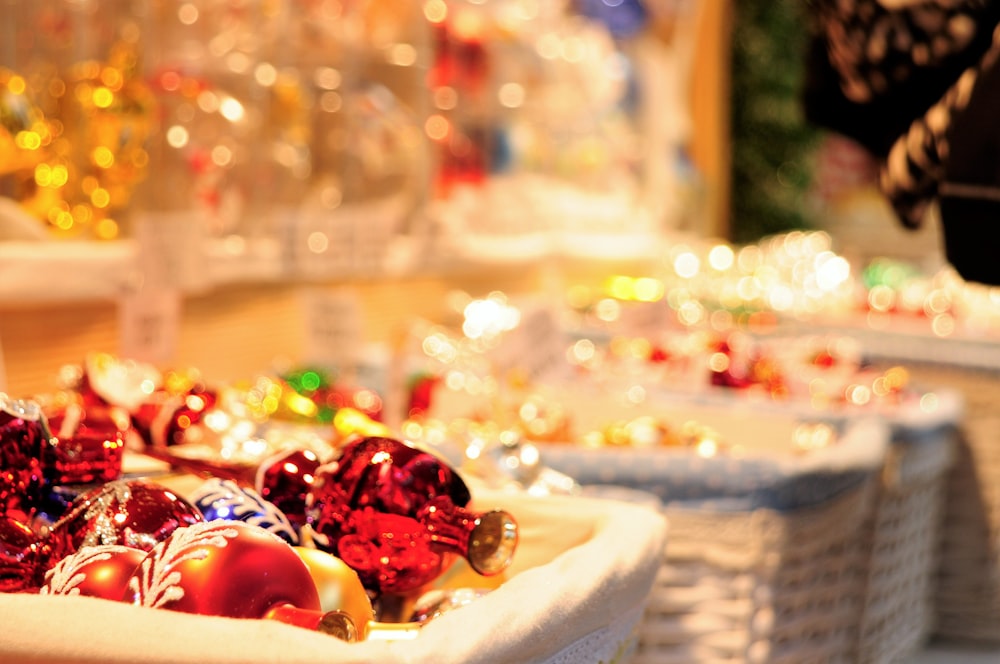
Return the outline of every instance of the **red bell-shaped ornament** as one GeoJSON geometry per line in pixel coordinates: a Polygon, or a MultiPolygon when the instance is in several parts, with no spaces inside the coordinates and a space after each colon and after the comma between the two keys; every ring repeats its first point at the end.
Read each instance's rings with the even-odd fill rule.
{"type": "Polygon", "coordinates": [[[309,518],[316,545],[337,555],[357,572],[366,588],[375,595],[414,593],[441,575],[456,555],[464,557],[475,571],[483,575],[497,574],[509,565],[518,541],[517,522],[505,511],[474,512],[467,508],[472,496],[462,479],[439,457],[398,440],[384,437],[367,437],[346,444],[338,460],[320,468],[318,481],[310,495],[309,518]]]}

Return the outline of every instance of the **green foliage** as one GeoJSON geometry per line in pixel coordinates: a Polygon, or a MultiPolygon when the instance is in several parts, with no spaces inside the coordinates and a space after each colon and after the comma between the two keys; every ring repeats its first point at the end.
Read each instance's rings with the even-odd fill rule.
{"type": "Polygon", "coordinates": [[[806,121],[800,101],[808,41],[808,4],[800,0],[736,0],[733,34],[731,108],[732,180],[731,239],[736,242],[752,242],[766,235],[811,227],[808,194],[812,184],[813,156],[820,132],[806,121]]]}

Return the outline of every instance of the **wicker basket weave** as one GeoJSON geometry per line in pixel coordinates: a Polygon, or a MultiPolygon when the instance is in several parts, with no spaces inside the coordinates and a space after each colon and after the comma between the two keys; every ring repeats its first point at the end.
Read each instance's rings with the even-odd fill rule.
{"type": "Polygon", "coordinates": [[[934,574],[937,566],[947,475],[952,462],[957,428],[945,424],[925,431],[921,439],[914,430],[896,427],[893,432],[893,442],[881,480],[878,485],[874,510],[866,527],[869,543],[866,549],[866,584],[859,631],[858,662],[876,664],[907,661],[920,649],[931,634],[934,617],[934,574]]]}
{"type": "MultiPolygon", "coordinates": [[[[330,664],[410,663],[459,664],[624,664],[633,650],[639,623],[666,546],[668,525],[657,511],[613,501],[556,496],[541,498],[519,494],[478,490],[475,499],[506,510],[517,517],[522,541],[501,586],[460,610],[450,611],[426,624],[412,640],[399,641],[372,639],[349,644],[323,634],[269,620],[234,619],[142,607],[90,597],[0,593],[0,620],[5,627],[0,643],[0,662],[33,662],[39,664],[200,664],[207,662],[330,664]]],[[[178,492],[203,481],[171,478],[168,485],[178,492]]]]}
{"type": "Polygon", "coordinates": [[[727,418],[742,427],[747,456],[700,459],[690,452],[669,448],[624,450],[608,448],[588,449],[566,444],[541,445],[542,457],[554,468],[578,478],[584,485],[617,485],[651,493],[659,497],[670,528],[669,542],[639,630],[639,640],[633,661],[637,664],[683,662],[744,663],[856,662],[868,577],[867,551],[890,428],[868,417],[842,421],[844,457],[833,456],[820,463],[779,453],[773,446],[767,452],[753,452],[756,444],[781,429],[790,413],[767,413],[727,404],[682,403],[682,412],[698,412],[702,422],[718,423],[727,418]],[[770,463],[789,464],[776,474],[770,463]],[[854,456],[858,450],[867,450],[863,457],[854,456]]]}
{"type": "Polygon", "coordinates": [[[944,513],[940,528],[940,543],[938,571],[933,596],[935,637],[958,642],[1000,644],[1000,449],[1000,345],[995,338],[975,334],[954,338],[939,338],[924,330],[892,331],[873,331],[859,326],[841,330],[859,339],[867,357],[876,364],[903,363],[915,381],[923,385],[946,386],[960,393],[964,401],[964,411],[954,453],[954,461],[945,480],[944,513]]]}
{"type": "Polygon", "coordinates": [[[667,506],[665,510],[671,533],[666,559],[658,575],[639,632],[639,642],[633,663],[646,664],[749,662],[853,662],[858,617],[862,608],[863,576],[863,538],[859,536],[871,510],[874,482],[867,482],[828,503],[788,513],[767,509],[729,513],[667,506]]]}
{"type": "MultiPolygon", "coordinates": [[[[820,501],[805,509],[788,509],[787,496],[801,497],[801,482],[789,491],[766,492],[762,500],[781,502],[778,511],[749,507],[736,496],[762,480],[753,467],[734,465],[712,481],[699,479],[700,465],[675,458],[668,467],[646,452],[611,455],[581,463],[582,456],[553,445],[544,449],[547,462],[585,482],[620,483],[659,494],[672,529],[670,547],[641,630],[639,662],[736,662],[843,661],[876,664],[907,661],[929,638],[934,620],[934,574],[937,566],[945,488],[963,413],[963,397],[953,390],[938,390],[935,407],[925,410],[912,401],[887,409],[878,416],[887,425],[891,441],[887,456],[866,489],[865,508],[845,517],[831,500],[820,501]],[[806,533],[813,548],[800,567],[812,585],[800,583],[802,605],[789,608],[786,622],[758,594],[782,596],[777,589],[796,572],[798,533],[806,533]],[[717,498],[700,504],[701,510],[679,509],[676,503],[704,500],[711,491],[717,498]],[[779,530],[785,539],[768,538],[779,530]]],[[[682,412],[723,415],[741,421],[750,415],[808,420],[822,413],[793,402],[748,402],[728,396],[703,394],[694,399],[676,395],[669,401],[682,412]]],[[[862,412],[844,411],[826,416],[845,425],[865,416],[862,412]]]]}
{"type": "Polygon", "coordinates": [[[946,479],[942,524],[939,571],[934,595],[935,621],[934,634],[949,640],[1000,643],[1000,447],[1000,373],[948,365],[910,363],[909,369],[921,382],[949,386],[961,391],[965,400],[965,414],[955,450],[955,460],[946,479]]]}

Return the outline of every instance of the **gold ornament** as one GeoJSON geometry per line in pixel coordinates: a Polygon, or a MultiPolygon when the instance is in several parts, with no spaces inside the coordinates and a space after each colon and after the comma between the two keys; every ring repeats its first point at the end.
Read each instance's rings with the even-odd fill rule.
{"type": "Polygon", "coordinates": [[[296,546],[294,548],[307,567],[316,585],[320,597],[321,607],[324,611],[342,611],[348,614],[354,622],[362,639],[366,637],[370,624],[375,620],[372,604],[356,572],[336,556],[318,549],[296,546]]]}

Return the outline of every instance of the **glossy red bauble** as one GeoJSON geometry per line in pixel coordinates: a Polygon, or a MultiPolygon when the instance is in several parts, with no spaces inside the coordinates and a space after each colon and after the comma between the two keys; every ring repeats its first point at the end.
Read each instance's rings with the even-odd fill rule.
{"type": "Polygon", "coordinates": [[[155,483],[141,480],[117,480],[103,485],[76,498],[63,516],[52,525],[47,538],[52,547],[55,561],[78,551],[81,547],[115,544],[148,551],[172,534],[176,529],[204,521],[199,510],[187,501],[168,489],[155,483]]]}
{"type": "Polygon", "coordinates": [[[314,485],[321,462],[317,454],[310,450],[296,449],[282,452],[262,462],[258,468],[255,479],[255,487],[260,496],[272,504],[286,516],[298,532],[306,521],[306,505],[307,497],[314,485]]]}
{"type": "Polygon", "coordinates": [[[86,546],[75,553],[62,559],[46,574],[45,581],[39,592],[42,594],[91,596],[120,601],[125,594],[128,580],[148,553],[142,550],[118,545],[86,546]]]}
{"type": "Polygon", "coordinates": [[[129,580],[126,599],[137,605],[191,613],[239,618],[267,618],[277,608],[287,606],[314,612],[320,612],[320,599],[309,569],[291,546],[266,530],[240,522],[210,521],[179,529],[169,538],[152,549],[129,580]]]}

